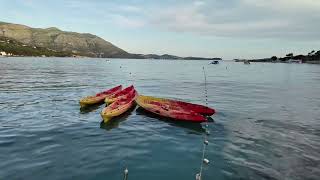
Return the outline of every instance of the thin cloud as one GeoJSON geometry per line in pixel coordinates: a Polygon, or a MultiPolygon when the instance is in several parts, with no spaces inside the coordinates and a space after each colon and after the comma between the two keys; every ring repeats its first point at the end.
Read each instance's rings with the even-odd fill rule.
{"type": "Polygon", "coordinates": [[[125,16],[121,15],[117,14],[119,15],[113,15],[111,16],[112,18],[113,23],[119,26],[127,28],[139,28],[144,26],[145,24],[145,22],[144,21],[139,19],[129,18],[125,16]]]}
{"type": "Polygon", "coordinates": [[[314,29],[320,29],[320,17],[319,13],[314,13],[314,10],[320,7],[320,1],[306,0],[308,1],[288,0],[240,0],[238,1],[224,1],[226,4],[217,3],[217,1],[194,1],[193,3],[165,8],[161,7],[161,9],[166,9],[157,12],[146,17],[151,25],[171,31],[186,32],[210,36],[257,38],[274,38],[297,39],[315,39],[319,40],[320,36],[320,32],[314,29]]]}
{"type": "Polygon", "coordinates": [[[140,7],[131,5],[125,5],[121,6],[118,6],[117,9],[121,10],[126,12],[137,13],[141,12],[142,9],[140,7]]]}
{"type": "MultiPolygon", "coordinates": [[[[117,3],[110,1],[95,1],[91,2],[80,0],[67,0],[62,8],[70,9],[70,19],[78,18],[84,12],[90,12],[86,17],[97,20],[110,23],[115,26],[132,29],[133,28],[143,28],[145,27],[159,31],[183,32],[214,37],[247,38],[270,38],[292,40],[320,40],[320,15],[318,12],[320,8],[320,0],[230,0],[226,1],[212,0],[195,0],[178,1],[174,2],[170,1],[160,1],[156,3],[144,3],[138,0],[130,2],[124,1],[117,1],[117,3]]],[[[29,0],[23,3],[31,9],[37,6],[39,10],[47,9],[48,14],[52,11],[48,9],[47,4],[41,1],[29,0]]]]}
{"type": "Polygon", "coordinates": [[[84,0],[60,0],[52,1],[28,0],[21,2],[17,0],[4,0],[0,10],[3,21],[25,24],[35,27],[45,27],[56,26],[61,29],[71,31],[93,33],[113,42],[125,49],[132,52],[147,52],[170,53],[183,55],[216,56],[216,54],[231,56],[257,56],[282,55],[286,52],[306,52],[319,46],[320,38],[320,12],[320,0],[230,0],[226,1],[220,0],[192,0],[174,1],[170,0],[150,1],[136,0],[132,1],[122,0],[116,1],[94,0],[90,1],[84,0]],[[168,41],[173,41],[169,44],[174,48],[168,47],[168,41]],[[117,31],[120,27],[122,31],[117,31]]]}

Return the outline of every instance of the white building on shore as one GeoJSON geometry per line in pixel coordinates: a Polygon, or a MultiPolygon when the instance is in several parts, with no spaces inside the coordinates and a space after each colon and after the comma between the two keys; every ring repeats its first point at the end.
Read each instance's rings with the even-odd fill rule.
{"type": "Polygon", "coordinates": [[[0,51],[0,56],[13,56],[13,54],[12,53],[8,53],[4,51],[0,51]]]}
{"type": "Polygon", "coordinates": [[[6,56],[8,54],[4,51],[0,51],[0,56],[6,56]]]}

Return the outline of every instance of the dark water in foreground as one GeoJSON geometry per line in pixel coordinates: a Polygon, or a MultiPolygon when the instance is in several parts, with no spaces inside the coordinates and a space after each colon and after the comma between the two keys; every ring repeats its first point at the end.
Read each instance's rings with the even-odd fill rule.
{"type": "Polygon", "coordinates": [[[140,60],[113,60],[109,62],[100,59],[64,59],[0,58],[0,179],[78,179],[121,180],[124,166],[129,167],[129,180],[174,180],[178,179],[193,180],[200,167],[203,130],[201,125],[169,122],[135,110],[118,119],[113,124],[103,125],[99,113],[103,106],[99,106],[80,113],[78,102],[79,98],[119,84],[127,85],[134,84],[140,94],[182,99],[196,103],[204,103],[204,82],[202,67],[205,66],[207,72],[209,104],[219,112],[213,116],[215,122],[209,125],[211,133],[206,156],[212,163],[204,168],[203,180],[224,179],[320,179],[320,65],[276,64],[258,64],[244,65],[240,63],[222,63],[218,65],[209,65],[204,61],[162,61],[140,60]]]}

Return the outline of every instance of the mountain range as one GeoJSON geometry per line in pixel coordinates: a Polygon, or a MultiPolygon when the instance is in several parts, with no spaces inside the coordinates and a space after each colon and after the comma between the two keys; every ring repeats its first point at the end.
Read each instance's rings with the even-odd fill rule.
{"type": "MultiPolygon", "coordinates": [[[[24,46],[35,47],[46,49],[47,52],[51,51],[56,52],[63,52],[63,54],[92,57],[115,58],[125,58],[148,59],[187,59],[185,60],[194,59],[200,60],[217,59],[221,58],[212,58],[190,57],[182,57],[166,54],[162,55],[150,54],[145,55],[141,54],[135,54],[129,53],[124,50],[101,38],[95,35],[87,33],[83,33],[71,32],[63,31],[55,27],[45,28],[33,28],[25,25],[15,24],[4,22],[0,22],[0,38],[5,38],[10,40],[19,42],[14,44],[18,44],[20,43],[24,46]]],[[[30,53],[26,54],[22,52],[18,52],[19,55],[30,55],[30,53]]],[[[22,48],[15,48],[15,52],[22,48]]]]}

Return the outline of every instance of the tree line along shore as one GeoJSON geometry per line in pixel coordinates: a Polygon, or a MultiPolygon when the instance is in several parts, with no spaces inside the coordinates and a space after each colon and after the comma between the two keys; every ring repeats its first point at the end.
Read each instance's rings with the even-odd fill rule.
{"type": "Polygon", "coordinates": [[[294,53],[289,53],[282,57],[273,56],[269,58],[257,59],[233,59],[237,62],[242,62],[246,61],[253,62],[263,62],[282,63],[288,63],[292,62],[299,63],[305,63],[320,64],[320,50],[317,51],[313,50],[306,55],[301,55],[303,54],[297,55],[292,54],[294,53]]]}

